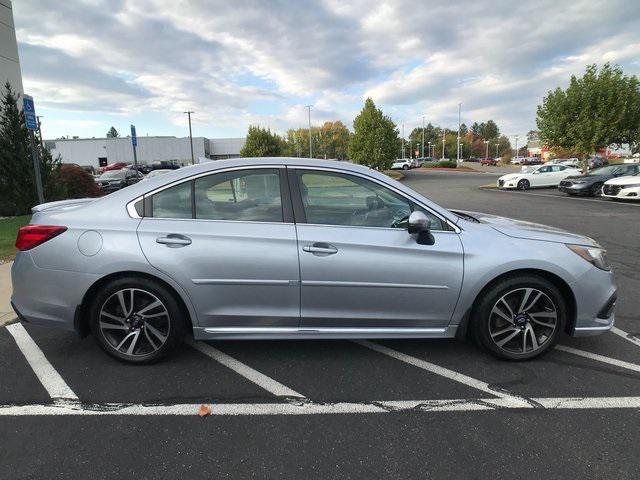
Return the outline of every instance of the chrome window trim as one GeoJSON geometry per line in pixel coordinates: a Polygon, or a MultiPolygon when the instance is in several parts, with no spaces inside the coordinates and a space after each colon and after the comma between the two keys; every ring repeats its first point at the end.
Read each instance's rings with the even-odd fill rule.
{"type": "MultiPolygon", "coordinates": [[[[451,221],[423,204],[423,203],[390,185],[383,182],[378,179],[359,172],[327,167],[298,166],[292,165],[291,167],[296,170],[325,171],[357,176],[378,184],[393,191],[405,199],[409,199],[435,216],[445,223],[455,231],[452,233],[459,233],[463,230],[451,221]]],[[[396,230],[396,228],[384,227],[369,227],[345,225],[334,225],[314,224],[306,223],[305,221],[304,225],[315,225],[352,228],[374,228],[396,230]]],[[[446,230],[431,230],[434,232],[449,232],[446,230]]]]}
{"type": "Polygon", "coordinates": [[[142,219],[143,217],[139,215],[135,207],[135,204],[139,201],[144,199],[144,195],[142,195],[127,203],[126,206],[127,212],[130,217],[136,219],[142,219]]]}

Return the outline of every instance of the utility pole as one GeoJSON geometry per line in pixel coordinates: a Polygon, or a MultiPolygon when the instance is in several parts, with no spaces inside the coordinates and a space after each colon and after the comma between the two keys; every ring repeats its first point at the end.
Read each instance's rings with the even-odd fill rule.
{"type": "Polygon", "coordinates": [[[423,160],[425,158],[424,153],[425,135],[425,117],[423,114],[422,119],[422,156],[423,160]]]}
{"type": "Polygon", "coordinates": [[[307,105],[306,107],[308,110],[308,119],[309,139],[309,159],[313,158],[312,142],[311,123],[311,111],[312,105],[307,105]]]}
{"type": "Polygon", "coordinates": [[[428,142],[428,157],[432,158],[431,152],[431,148],[432,142],[428,142]]]}
{"type": "Polygon", "coordinates": [[[405,157],[405,152],[404,141],[405,143],[404,134],[404,121],[402,124],[402,153],[401,155],[403,160],[405,157]]]}
{"type": "Polygon", "coordinates": [[[182,112],[188,115],[189,131],[190,142],[191,156],[191,162],[192,166],[195,162],[194,159],[193,144],[192,135],[191,114],[196,112],[190,111],[185,111],[187,112],[182,112]]]}
{"type": "Polygon", "coordinates": [[[486,150],[485,159],[489,158],[488,157],[488,154],[489,142],[490,141],[486,140],[484,142],[486,145],[486,150]]]}
{"type": "Polygon", "coordinates": [[[457,163],[460,163],[460,138],[461,118],[461,103],[459,103],[459,120],[458,125],[457,144],[458,145],[457,152],[457,163]]]}
{"type": "Polygon", "coordinates": [[[36,116],[37,122],[38,131],[38,135],[40,140],[41,148],[44,149],[44,143],[41,130],[41,123],[40,119],[45,117],[43,116],[36,116]]]}
{"type": "Polygon", "coordinates": [[[517,158],[518,156],[518,142],[519,136],[517,135],[515,135],[515,154],[514,158],[517,158]]]}
{"type": "Polygon", "coordinates": [[[445,141],[446,129],[443,129],[443,133],[442,148],[442,155],[441,159],[444,160],[445,150],[445,141]]]}

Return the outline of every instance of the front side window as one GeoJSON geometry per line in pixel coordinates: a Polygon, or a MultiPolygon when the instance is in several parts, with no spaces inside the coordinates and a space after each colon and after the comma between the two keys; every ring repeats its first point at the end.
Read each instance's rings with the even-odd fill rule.
{"type": "Polygon", "coordinates": [[[254,169],[220,173],[196,179],[194,191],[195,199],[195,218],[214,220],[255,221],[266,222],[283,222],[283,215],[279,173],[278,169],[254,169]]]}
{"type": "Polygon", "coordinates": [[[306,220],[309,224],[352,226],[394,228],[407,228],[407,222],[411,212],[417,210],[423,211],[431,221],[431,230],[443,230],[443,225],[440,219],[399,194],[379,184],[357,176],[337,173],[298,170],[297,174],[306,220]]]}

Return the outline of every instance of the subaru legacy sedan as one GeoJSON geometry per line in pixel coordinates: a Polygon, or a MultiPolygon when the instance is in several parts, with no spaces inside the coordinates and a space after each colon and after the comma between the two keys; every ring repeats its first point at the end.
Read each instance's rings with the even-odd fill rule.
{"type": "Polygon", "coordinates": [[[451,338],[472,336],[493,355],[512,360],[530,359],[550,349],[561,335],[592,335],[608,331],[614,323],[615,288],[604,250],[591,238],[540,225],[478,213],[449,211],[407,187],[374,170],[344,162],[306,160],[295,158],[242,158],[187,167],[122,189],[106,197],[57,202],[35,206],[31,225],[21,228],[16,241],[19,252],[12,268],[14,308],[22,322],[60,327],[84,335],[91,333],[106,352],[123,361],[148,364],[168,354],[188,332],[197,340],[243,339],[451,338]]]}

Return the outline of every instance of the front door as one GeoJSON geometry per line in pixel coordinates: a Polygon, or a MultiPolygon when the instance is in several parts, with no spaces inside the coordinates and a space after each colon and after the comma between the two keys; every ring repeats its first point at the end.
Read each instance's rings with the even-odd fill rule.
{"type": "Polygon", "coordinates": [[[359,175],[309,169],[297,169],[289,178],[297,187],[298,210],[296,216],[301,275],[301,327],[306,328],[408,328],[447,327],[454,310],[462,284],[463,266],[463,253],[460,238],[443,220],[392,189],[359,175]],[[435,245],[421,245],[407,231],[408,215],[415,209],[422,210],[431,219],[431,230],[435,239],[435,245]]]}
{"type": "Polygon", "coordinates": [[[299,270],[295,227],[292,222],[290,202],[283,168],[252,168],[215,173],[180,183],[152,195],[149,210],[139,225],[138,234],[142,250],[151,264],[173,278],[184,287],[196,308],[200,327],[297,327],[299,322],[299,270]]]}

